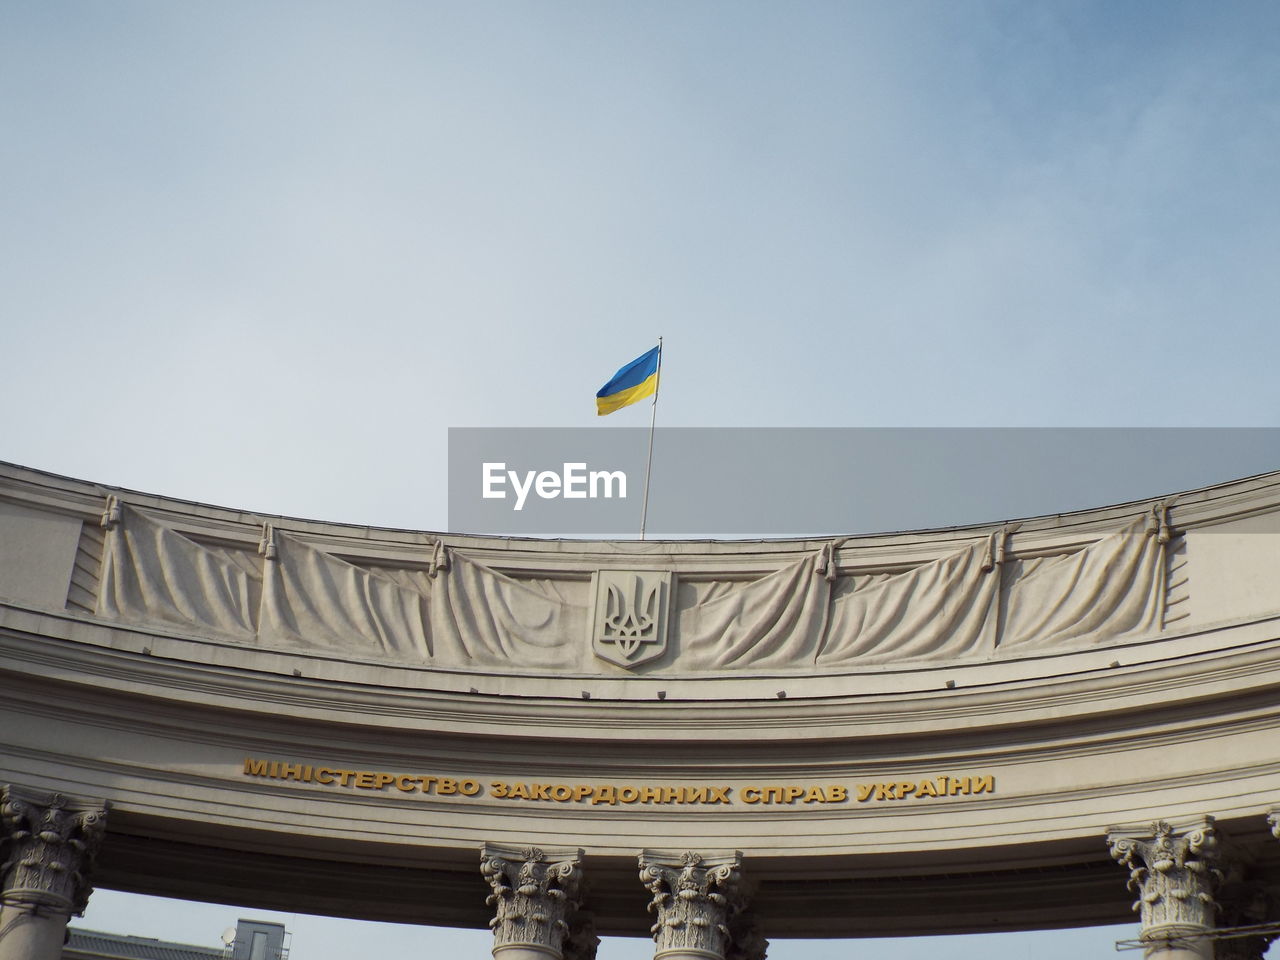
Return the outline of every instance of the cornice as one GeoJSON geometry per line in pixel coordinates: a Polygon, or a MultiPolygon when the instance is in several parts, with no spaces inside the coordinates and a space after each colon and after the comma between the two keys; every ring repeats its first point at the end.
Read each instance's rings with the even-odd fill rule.
{"type": "Polygon", "coordinates": [[[544,572],[564,575],[600,567],[633,565],[639,560],[671,566],[687,576],[749,574],[840,540],[837,555],[841,572],[911,566],[1007,527],[1012,533],[1009,557],[1029,556],[1077,547],[1160,504],[1169,505],[1171,525],[1179,531],[1206,528],[1280,508],[1280,471],[1157,497],[1058,514],[973,525],[861,535],[833,531],[830,536],[768,540],[691,540],[609,541],[509,538],[367,526],[282,516],[211,505],[59,476],[14,464],[0,463],[0,499],[96,523],[107,496],[114,496],[151,514],[176,530],[208,540],[246,547],[256,546],[264,523],[322,546],[335,555],[356,560],[409,566],[426,565],[430,547],[439,541],[451,548],[473,554],[496,568],[534,575],[544,572]]]}
{"type": "MultiPolygon", "coordinates": [[[[76,618],[0,605],[0,640],[6,672],[53,680],[88,690],[115,691],[161,703],[211,705],[238,713],[280,715],[341,726],[454,732],[460,734],[504,736],[516,728],[523,739],[650,740],[656,733],[668,740],[827,740],[892,738],[1083,722],[1100,718],[1110,726],[1124,713],[1195,710],[1204,701],[1231,701],[1280,688],[1280,643],[1271,624],[1249,624],[1190,637],[1181,651],[1174,640],[1063,657],[1011,664],[986,663],[910,672],[849,675],[839,692],[829,678],[792,678],[793,694],[784,699],[761,697],[762,681],[646,681],[649,696],[636,691],[641,681],[627,681],[629,697],[608,695],[619,687],[588,680],[524,679],[517,695],[497,695],[440,685],[440,671],[392,666],[359,668],[336,662],[336,671],[352,677],[316,676],[317,663],[303,655],[200,642],[176,642],[172,652],[153,634],[94,625],[87,636],[76,618]],[[588,699],[573,695],[592,682],[598,694],[588,699]],[[670,691],[662,702],[651,695],[658,685],[670,691]],[[954,688],[938,683],[940,676],[957,678],[954,688]]],[[[462,682],[499,685],[493,676],[471,674],[458,677],[462,682]]]]}

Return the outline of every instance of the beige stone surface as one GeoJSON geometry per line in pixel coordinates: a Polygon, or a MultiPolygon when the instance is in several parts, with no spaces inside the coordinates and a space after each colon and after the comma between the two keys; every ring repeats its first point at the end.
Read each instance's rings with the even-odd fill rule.
{"type": "Polygon", "coordinates": [[[0,500],[0,589],[0,597],[22,601],[28,604],[61,608],[65,603],[81,531],[81,521],[77,518],[0,500]]]}
{"type": "MultiPolygon", "coordinates": [[[[99,866],[101,884],[274,907],[409,921],[484,925],[489,920],[476,859],[482,844],[584,849],[590,905],[602,933],[643,933],[648,925],[634,859],[642,848],[742,853],[762,930],[768,937],[1005,929],[1126,920],[1130,896],[1104,842],[1109,826],[1210,816],[1252,855],[1258,876],[1280,878],[1280,852],[1265,819],[1280,799],[1280,541],[1263,527],[1280,513],[1280,477],[1270,476],[1145,502],[1005,525],[849,539],[736,543],[527,541],[366,528],[247,514],[0,466],[0,501],[16,518],[0,555],[42,557],[47,577],[17,578],[0,604],[0,782],[110,799],[113,811],[99,866]],[[670,576],[664,651],[650,660],[594,654],[599,571],[670,576]]],[[[645,589],[610,629],[649,630],[645,589]]]]}

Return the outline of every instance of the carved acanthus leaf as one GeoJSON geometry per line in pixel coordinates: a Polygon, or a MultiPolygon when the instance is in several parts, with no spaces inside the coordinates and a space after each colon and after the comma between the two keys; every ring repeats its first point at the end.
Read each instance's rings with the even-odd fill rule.
{"type": "Polygon", "coordinates": [[[1112,857],[1130,870],[1129,887],[1137,896],[1133,909],[1140,913],[1144,939],[1158,938],[1170,930],[1204,930],[1215,926],[1218,906],[1214,895],[1223,879],[1220,844],[1212,818],[1205,817],[1198,825],[1180,832],[1165,821],[1158,821],[1143,831],[1112,831],[1107,838],[1112,857]]]}
{"type": "Polygon", "coordinates": [[[93,860],[105,830],[107,804],[98,802],[77,801],[58,793],[47,795],[7,786],[0,789],[0,811],[4,856],[0,871],[3,882],[3,902],[7,905],[37,907],[73,914],[83,913],[92,889],[90,882],[93,860]]]}
{"type": "Polygon", "coordinates": [[[539,947],[563,956],[565,943],[570,931],[570,920],[579,910],[582,884],[581,851],[561,851],[550,854],[536,847],[521,850],[486,844],[481,853],[481,872],[492,888],[486,902],[494,907],[495,913],[489,924],[495,935],[495,948],[518,945],[539,947]]]}
{"type": "Polygon", "coordinates": [[[741,883],[741,854],[711,858],[689,850],[678,857],[645,850],[639,857],[640,878],[651,893],[650,911],[655,914],[655,922],[651,928],[658,954],[671,950],[694,950],[725,957],[732,938],[730,923],[743,906],[741,883]]]}

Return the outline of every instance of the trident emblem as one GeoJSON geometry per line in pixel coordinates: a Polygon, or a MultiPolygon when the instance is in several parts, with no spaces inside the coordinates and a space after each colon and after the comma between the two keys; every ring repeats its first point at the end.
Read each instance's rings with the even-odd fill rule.
{"type": "Polygon", "coordinates": [[[646,571],[642,573],[601,571],[597,574],[595,622],[593,632],[593,649],[597,656],[622,667],[632,667],[661,655],[666,647],[667,610],[671,584],[671,574],[646,571]]]}

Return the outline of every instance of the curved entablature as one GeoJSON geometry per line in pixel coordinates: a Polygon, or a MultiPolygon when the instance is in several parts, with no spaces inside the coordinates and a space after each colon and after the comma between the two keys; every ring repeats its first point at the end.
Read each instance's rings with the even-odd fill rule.
{"type": "Polygon", "coordinates": [[[650,700],[660,685],[669,697],[697,697],[709,682],[718,697],[775,697],[786,680],[785,696],[830,695],[836,678],[998,664],[1024,675],[1017,662],[1181,638],[1223,621],[1280,615],[1280,603],[1231,589],[1262,555],[1280,572],[1272,539],[1260,536],[1280,502],[1280,478],[1269,476],[1153,501],[989,526],[879,536],[756,542],[534,541],[383,530],[261,516],[110,489],[7,466],[0,474],[0,516],[23,561],[0,581],[0,597],[90,622],[263,653],[412,670],[436,676],[442,689],[460,689],[468,674],[482,676],[493,692],[513,692],[503,679],[539,677],[563,687],[589,682],[588,696],[650,700]],[[32,578],[31,562],[50,575],[32,578]]]}
{"type": "Polygon", "coordinates": [[[0,783],[109,801],[112,809],[97,866],[102,884],[292,909],[460,925],[486,922],[478,851],[580,850],[600,931],[638,934],[636,856],[647,855],[653,884],[695,849],[707,864],[736,864],[760,887],[754,905],[772,936],[913,933],[1123,921],[1128,894],[1103,840],[1110,825],[1208,823],[1249,850],[1251,877],[1280,878],[1280,852],[1264,819],[1280,796],[1280,473],[1139,503],[979,527],[786,541],[538,541],[377,529],[255,515],[0,466],[0,783]]]}

